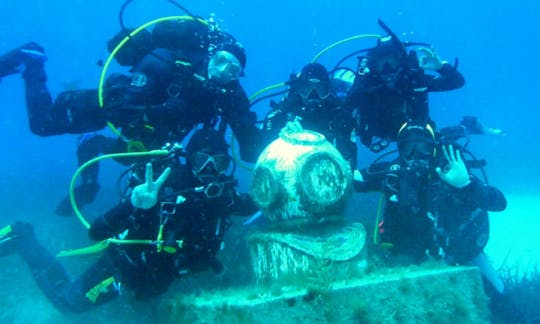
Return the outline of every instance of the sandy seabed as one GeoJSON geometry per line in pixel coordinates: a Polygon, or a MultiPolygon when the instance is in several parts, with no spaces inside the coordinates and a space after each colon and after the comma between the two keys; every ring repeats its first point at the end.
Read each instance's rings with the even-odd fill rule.
{"type": "Polygon", "coordinates": [[[490,213],[490,240],[486,248],[486,252],[496,269],[504,267],[512,267],[517,266],[521,273],[527,273],[533,270],[536,266],[540,266],[540,194],[531,194],[521,195],[507,194],[508,206],[505,211],[496,213],[490,213]]]}

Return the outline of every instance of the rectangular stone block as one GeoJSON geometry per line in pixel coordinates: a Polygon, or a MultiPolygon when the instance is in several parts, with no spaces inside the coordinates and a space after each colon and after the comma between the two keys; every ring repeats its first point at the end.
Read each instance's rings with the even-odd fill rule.
{"type": "Polygon", "coordinates": [[[318,287],[270,286],[253,286],[242,289],[218,291],[195,296],[180,296],[176,299],[164,300],[161,306],[161,323],[274,323],[278,324],[297,323],[488,323],[487,298],[484,293],[479,272],[475,267],[445,267],[430,269],[416,267],[394,268],[390,271],[372,273],[362,278],[332,282],[325,288],[318,287]]]}

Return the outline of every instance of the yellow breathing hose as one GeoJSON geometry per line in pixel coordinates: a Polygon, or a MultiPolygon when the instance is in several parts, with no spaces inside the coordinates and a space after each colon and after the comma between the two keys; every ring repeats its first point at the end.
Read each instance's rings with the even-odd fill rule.
{"type": "Polygon", "coordinates": [[[104,159],[121,157],[120,158],[126,157],[149,156],[167,155],[170,152],[167,150],[151,150],[153,151],[140,152],[122,153],[118,153],[110,154],[99,156],[88,161],[79,167],[76,171],[72,177],[69,188],[69,199],[75,214],[86,229],[90,229],[90,224],[86,220],[80,211],[77,205],[75,197],[74,190],[75,184],[78,177],[86,168],[92,164],[100,161],[104,159]]]}
{"type": "Polygon", "coordinates": [[[271,90],[285,86],[286,86],[286,82],[283,82],[268,86],[256,92],[249,97],[249,101],[251,102],[256,98],[262,94],[271,90]]]}
{"type": "MultiPolygon", "coordinates": [[[[162,240],[136,239],[134,240],[125,240],[113,238],[109,238],[87,247],[75,249],[65,250],[58,253],[56,257],[68,257],[73,256],[88,255],[98,253],[104,250],[110,246],[110,244],[137,244],[156,245],[158,246],[163,244],[165,242],[162,240]]],[[[180,240],[176,240],[177,247],[182,247],[184,241],[180,240]]]]}
{"type": "Polygon", "coordinates": [[[359,39],[370,38],[376,38],[380,40],[381,36],[377,34],[359,34],[361,35],[357,35],[346,38],[336,42],[328,46],[322,50],[312,59],[311,63],[315,63],[320,57],[333,48],[351,41],[359,39]]]}

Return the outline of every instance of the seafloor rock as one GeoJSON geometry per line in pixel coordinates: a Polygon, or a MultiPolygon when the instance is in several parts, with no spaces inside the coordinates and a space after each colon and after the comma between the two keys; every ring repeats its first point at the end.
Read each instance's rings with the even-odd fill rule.
{"type": "Polygon", "coordinates": [[[394,268],[383,273],[375,272],[361,278],[314,284],[308,280],[296,286],[258,286],[235,290],[216,291],[196,296],[192,295],[183,295],[173,299],[167,299],[162,302],[160,313],[160,323],[309,323],[487,323],[489,313],[480,275],[476,268],[464,267],[449,267],[425,268],[415,267],[413,268],[394,268]]]}

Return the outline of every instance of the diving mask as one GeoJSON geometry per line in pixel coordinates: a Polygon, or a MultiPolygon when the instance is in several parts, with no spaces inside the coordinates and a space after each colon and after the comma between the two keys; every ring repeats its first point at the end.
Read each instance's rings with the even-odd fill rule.
{"type": "Polygon", "coordinates": [[[221,50],[215,53],[210,59],[208,66],[208,78],[217,82],[221,84],[225,84],[231,81],[238,79],[242,74],[242,67],[240,62],[234,55],[227,51],[221,50]]]}
{"type": "Polygon", "coordinates": [[[331,88],[329,82],[318,79],[313,78],[309,78],[307,81],[303,80],[297,83],[295,87],[298,92],[303,99],[325,99],[330,96],[331,92],[331,88]]]}
{"type": "Polygon", "coordinates": [[[195,152],[191,158],[191,162],[194,173],[200,173],[211,163],[214,169],[218,173],[222,173],[226,171],[229,167],[230,159],[229,155],[225,154],[219,154],[211,155],[206,153],[200,152],[195,152]]]}
{"type": "Polygon", "coordinates": [[[435,153],[435,143],[432,141],[423,141],[412,140],[408,141],[404,141],[398,142],[398,149],[401,157],[406,161],[430,161],[434,157],[435,153]]]}

